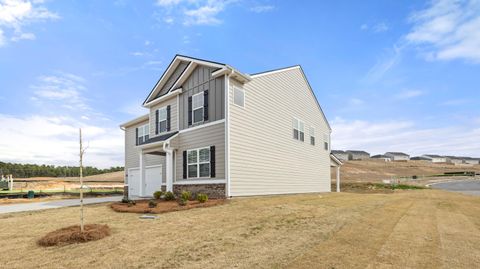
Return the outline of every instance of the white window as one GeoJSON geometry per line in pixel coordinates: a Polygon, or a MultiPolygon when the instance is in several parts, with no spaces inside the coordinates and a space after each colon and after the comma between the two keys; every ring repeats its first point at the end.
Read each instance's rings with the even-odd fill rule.
{"type": "Polygon", "coordinates": [[[163,107],[159,109],[158,108],[159,121],[158,126],[159,124],[159,133],[166,132],[167,130],[167,107],[163,107]]]}
{"type": "Polygon", "coordinates": [[[204,93],[202,92],[192,96],[192,113],[193,123],[203,122],[204,118],[204,93]]]}
{"type": "Polygon", "coordinates": [[[244,107],[245,103],[245,95],[244,90],[236,87],[234,89],[234,104],[235,104],[241,107],[244,107]]]}
{"type": "Polygon", "coordinates": [[[149,137],[149,125],[147,124],[142,126],[141,126],[137,128],[138,135],[137,138],[137,145],[139,145],[147,141],[149,137]]]}
{"type": "Polygon", "coordinates": [[[188,178],[195,178],[210,177],[210,147],[205,148],[197,149],[187,151],[187,160],[188,174],[188,178]]]}
{"type": "Polygon", "coordinates": [[[315,131],[314,127],[310,127],[310,143],[311,145],[315,145],[315,131]]]}
{"type": "Polygon", "coordinates": [[[329,149],[329,142],[330,138],[329,140],[329,135],[325,134],[324,135],[324,149],[328,151],[329,149]]]}
{"type": "Polygon", "coordinates": [[[295,118],[293,120],[293,138],[295,139],[303,142],[304,140],[304,122],[301,121],[295,118]]]}

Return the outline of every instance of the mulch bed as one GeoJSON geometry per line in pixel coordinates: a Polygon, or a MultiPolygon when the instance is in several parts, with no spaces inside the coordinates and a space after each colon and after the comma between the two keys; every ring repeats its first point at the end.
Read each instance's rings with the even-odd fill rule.
{"type": "Polygon", "coordinates": [[[199,208],[215,206],[220,205],[226,203],[226,199],[210,199],[204,203],[201,203],[197,201],[188,201],[186,205],[182,206],[178,205],[177,201],[172,201],[154,200],[157,202],[157,206],[154,208],[149,208],[149,200],[142,200],[136,201],[136,204],[134,205],[119,202],[110,204],[110,206],[113,210],[117,212],[136,213],[149,213],[158,214],[177,211],[186,210],[194,208],[199,208]]]}
{"type": "Polygon", "coordinates": [[[81,243],[98,240],[110,235],[110,229],[108,225],[94,224],[87,224],[84,226],[84,230],[83,234],[80,230],[80,225],[71,226],[54,231],[49,233],[37,241],[38,245],[46,247],[51,246],[58,246],[77,243],[81,243]]]}

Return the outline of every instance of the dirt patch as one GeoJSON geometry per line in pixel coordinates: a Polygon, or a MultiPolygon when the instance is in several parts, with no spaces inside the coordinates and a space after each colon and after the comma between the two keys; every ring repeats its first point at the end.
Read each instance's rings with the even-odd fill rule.
{"type": "Polygon", "coordinates": [[[59,246],[77,243],[81,243],[98,240],[110,235],[110,229],[108,225],[94,224],[88,224],[84,226],[84,232],[81,232],[79,225],[70,226],[65,228],[60,229],[49,233],[37,241],[38,245],[45,247],[54,246],[59,246]]]}
{"type": "Polygon", "coordinates": [[[188,201],[186,205],[182,206],[178,205],[177,201],[171,201],[155,200],[157,203],[156,207],[152,208],[149,207],[149,200],[145,200],[137,201],[135,205],[120,202],[111,204],[110,206],[113,210],[117,212],[132,213],[149,213],[158,214],[177,211],[186,210],[194,208],[198,208],[215,206],[227,203],[226,199],[211,199],[203,203],[196,201],[188,201]]]}

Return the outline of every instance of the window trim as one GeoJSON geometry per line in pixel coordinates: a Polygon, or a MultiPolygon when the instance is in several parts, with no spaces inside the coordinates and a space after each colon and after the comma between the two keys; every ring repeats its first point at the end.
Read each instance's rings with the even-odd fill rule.
{"type": "Polygon", "coordinates": [[[298,132],[298,138],[293,137],[294,140],[301,142],[305,142],[305,122],[295,117],[294,116],[292,121],[294,121],[298,122],[296,126],[293,126],[293,122],[292,123],[292,125],[293,131],[297,130],[298,132]],[[301,138],[301,133],[303,133],[303,140],[299,139],[301,138]],[[303,125],[303,131],[301,131],[300,126],[303,125]]]}
{"type": "Polygon", "coordinates": [[[312,126],[311,125],[309,129],[310,137],[310,145],[315,146],[316,144],[315,128],[312,126]],[[313,137],[313,141],[312,139],[313,137]]]}
{"type": "Polygon", "coordinates": [[[211,177],[211,161],[210,150],[210,146],[206,146],[208,147],[203,147],[199,148],[191,149],[186,150],[187,158],[187,180],[192,180],[201,179],[199,180],[206,179],[210,179],[211,177]],[[207,176],[200,177],[200,164],[208,164],[209,166],[209,174],[208,178],[207,176]],[[207,149],[209,153],[209,161],[207,162],[200,162],[200,150],[204,150],[202,149],[207,149]],[[190,165],[196,165],[197,167],[197,177],[190,177],[188,169],[190,165]],[[189,163],[188,156],[191,151],[196,151],[197,157],[197,162],[195,163],[189,163]]]}
{"type": "Polygon", "coordinates": [[[150,130],[149,128],[150,124],[148,123],[137,127],[138,131],[138,137],[136,137],[137,141],[136,140],[136,144],[140,145],[146,142],[149,138],[150,134],[150,130]],[[145,132],[141,137],[140,135],[140,131],[141,129],[144,133],[145,132]],[[143,140],[140,144],[140,138],[143,138],[143,140]]]}
{"type": "Polygon", "coordinates": [[[158,120],[158,134],[168,132],[167,124],[168,120],[167,110],[167,106],[164,106],[157,109],[159,115],[158,120]],[[165,119],[163,120],[160,119],[160,110],[165,110],[165,119]],[[162,122],[165,121],[165,131],[162,132],[161,129],[161,125],[160,123],[162,122]]]}
{"type": "Polygon", "coordinates": [[[234,86],[236,87],[233,87],[233,104],[238,107],[243,108],[245,108],[246,104],[245,91],[243,88],[238,87],[234,86]],[[241,91],[243,94],[243,106],[240,105],[235,103],[235,92],[236,90],[241,91]]]}
{"type": "Polygon", "coordinates": [[[324,144],[324,150],[326,151],[330,151],[330,136],[329,134],[325,134],[325,132],[323,136],[324,140],[323,138],[324,142],[323,140],[324,144]]]}
{"type": "Polygon", "coordinates": [[[203,91],[196,94],[192,95],[192,125],[199,124],[204,122],[204,113],[205,105],[203,97],[204,99],[204,91],[203,91]],[[195,108],[194,105],[194,99],[201,94],[202,106],[200,107],[195,108]],[[195,121],[195,111],[200,109],[202,110],[202,114],[201,121],[195,121]]]}

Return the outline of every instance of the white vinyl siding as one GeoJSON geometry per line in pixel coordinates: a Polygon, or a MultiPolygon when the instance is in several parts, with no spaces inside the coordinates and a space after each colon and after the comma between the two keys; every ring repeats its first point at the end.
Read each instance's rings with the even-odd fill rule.
{"type": "Polygon", "coordinates": [[[192,117],[194,125],[196,123],[203,122],[204,118],[204,92],[203,92],[193,95],[192,100],[192,117]]]}
{"type": "Polygon", "coordinates": [[[330,159],[329,152],[324,150],[323,146],[312,146],[308,143],[300,143],[292,138],[292,119],[297,118],[315,129],[317,135],[330,132],[328,125],[299,67],[288,70],[260,76],[252,76],[253,80],[243,85],[243,89],[248,97],[248,109],[243,109],[233,104],[233,87],[241,85],[231,78],[230,82],[230,104],[229,108],[230,136],[230,195],[235,196],[297,193],[318,192],[329,192],[331,183],[330,174],[330,159]]]}
{"type": "Polygon", "coordinates": [[[310,127],[310,144],[314,146],[315,144],[315,129],[314,127],[310,127]]]}

